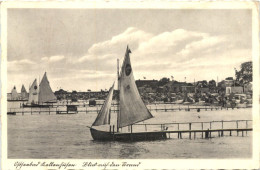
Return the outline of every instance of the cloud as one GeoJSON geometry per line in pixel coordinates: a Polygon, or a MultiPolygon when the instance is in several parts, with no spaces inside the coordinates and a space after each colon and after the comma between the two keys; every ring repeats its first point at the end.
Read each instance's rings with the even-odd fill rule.
{"type": "Polygon", "coordinates": [[[18,60],[8,61],[7,66],[8,71],[11,72],[9,71],[13,72],[18,71],[20,72],[26,69],[31,68],[35,68],[36,63],[30,60],[26,59],[21,59],[23,60],[18,60]]]}
{"type": "Polygon", "coordinates": [[[187,81],[200,80],[209,80],[213,78],[219,77],[219,81],[229,76],[234,76],[234,67],[238,67],[243,62],[252,60],[251,49],[238,47],[238,39],[233,39],[228,35],[212,35],[208,33],[191,31],[183,29],[175,29],[171,31],[154,34],[132,27],[130,27],[121,33],[112,37],[111,39],[93,44],[84,56],[71,56],[57,55],[49,57],[44,57],[36,62],[25,59],[8,62],[8,72],[13,72],[17,75],[29,73],[33,72],[37,76],[42,75],[45,70],[52,79],[54,87],[59,87],[64,85],[63,89],[78,89],[85,90],[89,88],[93,89],[108,88],[116,78],[116,59],[120,59],[121,64],[128,44],[132,52],[131,57],[131,61],[135,78],[140,80],[144,76],[148,79],[159,79],[163,77],[169,77],[173,76],[177,80],[184,81],[184,77],[187,77],[187,81]],[[219,70],[222,70],[220,75],[219,70]]]}
{"type": "Polygon", "coordinates": [[[55,62],[63,60],[65,57],[62,55],[55,55],[57,56],[45,57],[41,58],[42,61],[51,62],[55,62]]]}
{"type": "Polygon", "coordinates": [[[137,48],[141,42],[146,41],[152,37],[153,37],[153,35],[133,27],[131,27],[127,29],[122,33],[118,35],[114,36],[109,40],[102,42],[97,43],[92,45],[88,50],[88,53],[84,56],[78,59],[78,62],[91,61],[99,59],[101,59],[122,58],[125,49],[127,44],[131,45],[131,49],[133,50],[137,48]]]}
{"type": "MultiPolygon", "coordinates": [[[[208,79],[209,74],[204,77],[200,70],[202,68],[204,72],[209,72],[214,71],[218,72],[215,68],[226,67],[225,70],[232,69],[226,74],[230,74],[234,71],[232,67],[237,66],[237,64],[251,59],[251,49],[242,49],[236,45],[238,43],[237,39],[233,39],[228,35],[221,35],[217,36],[204,32],[198,32],[181,29],[177,29],[170,31],[160,33],[156,35],[144,31],[134,27],[130,27],[120,34],[117,35],[108,40],[94,44],[88,49],[88,53],[84,56],[79,58],[77,62],[88,64],[91,63],[96,63],[96,70],[102,71],[100,75],[115,69],[112,67],[116,67],[115,60],[117,58],[123,59],[126,46],[128,44],[132,52],[131,56],[132,66],[135,72],[136,78],[142,78],[144,76],[148,77],[159,78],[162,76],[167,76],[176,75],[180,77],[184,75],[193,75],[194,72],[200,72],[201,74],[201,79],[208,79]]],[[[91,70],[90,66],[87,70],[91,70]]]]}
{"type": "Polygon", "coordinates": [[[20,65],[27,64],[34,64],[36,63],[32,61],[27,59],[23,59],[21,60],[17,60],[9,61],[8,64],[20,65]]]}

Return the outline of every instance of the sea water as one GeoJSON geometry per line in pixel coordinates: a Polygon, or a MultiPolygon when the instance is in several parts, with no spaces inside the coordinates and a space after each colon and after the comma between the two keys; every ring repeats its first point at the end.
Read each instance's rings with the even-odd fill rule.
{"type": "MultiPolygon", "coordinates": [[[[176,134],[171,134],[171,139],[155,141],[131,142],[107,142],[93,141],[88,126],[91,126],[97,115],[97,112],[80,112],[77,114],[70,114],[58,115],[46,112],[40,114],[33,110],[32,114],[28,113],[7,116],[8,134],[8,158],[25,158],[43,159],[47,158],[54,159],[70,159],[85,159],[89,158],[94,159],[147,159],[151,158],[156,159],[166,158],[170,159],[201,158],[252,158],[252,132],[244,133],[244,137],[233,132],[232,136],[229,136],[229,132],[224,133],[224,137],[218,137],[217,133],[213,133],[213,138],[209,139],[201,138],[201,134],[196,134],[196,139],[189,139],[188,135],[183,135],[183,139],[178,139],[176,134]]],[[[197,122],[239,120],[252,120],[252,109],[248,108],[243,109],[215,110],[201,110],[198,113],[197,110],[185,111],[186,110],[176,111],[161,112],[151,111],[155,118],[139,123],[160,123],[197,122]]],[[[224,123],[224,128],[236,128],[236,123],[224,123]]],[[[192,129],[201,128],[201,124],[192,124],[192,129]]],[[[222,123],[214,123],[212,128],[220,128],[222,123]]],[[[189,129],[188,125],[182,124],[179,129],[189,129]]],[[[9,104],[8,109],[15,106],[18,108],[19,104],[9,104]]],[[[245,122],[240,122],[239,127],[245,127],[245,122]]],[[[203,129],[208,129],[210,125],[205,123],[203,129]]],[[[99,108],[92,107],[86,109],[98,110],[99,108]]],[[[248,127],[252,127],[252,122],[248,122],[248,127]]],[[[169,128],[176,129],[176,125],[172,125],[169,128]]],[[[152,130],[151,127],[147,126],[148,130],[152,130]]],[[[116,113],[112,113],[114,118],[116,113]]],[[[78,108],[82,110],[87,108],[78,108]]]]}

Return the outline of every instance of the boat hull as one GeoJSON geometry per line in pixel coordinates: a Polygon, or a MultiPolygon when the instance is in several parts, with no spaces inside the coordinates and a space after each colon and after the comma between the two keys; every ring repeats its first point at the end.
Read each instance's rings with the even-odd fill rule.
{"type": "Polygon", "coordinates": [[[103,141],[147,141],[158,140],[162,140],[167,139],[166,132],[161,131],[159,132],[144,132],[126,133],[117,133],[102,131],[92,128],[90,128],[90,130],[92,137],[94,140],[103,141]]]}
{"type": "Polygon", "coordinates": [[[33,107],[44,108],[48,108],[53,106],[51,105],[44,105],[34,104],[28,105],[26,104],[21,105],[25,108],[28,107],[33,107]]]}
{"type": "Polygon", "coordinates": [[[7,115],[16,115],[16,112],[7,112],[7,115]]]}

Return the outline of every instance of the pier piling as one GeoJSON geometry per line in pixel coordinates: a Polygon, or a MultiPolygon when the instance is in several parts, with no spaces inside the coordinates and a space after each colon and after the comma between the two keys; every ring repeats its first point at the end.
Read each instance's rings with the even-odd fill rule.
{"type": "MultiPolygon", "coordinates": [[[[246,128],[248,128],[248,121],[246,119],[246,128]]],[[[247,130],[246,132],[246,137],[247,135],[247,130]]]]}
{"type": "MultiPolygon", "coordinates": [[[[238,129],[238,121],[236,121],[237,129],[238,129]]],[[[237,137],[238,135],[238,131],[237,132],[237,137]]]]}
{"type": "MultiPolygon", "coordinates": [[[[202,130],[203,130],[203,121],[201,124],[202,130]]],[[[203,137],[203,132],[202,133],[202,139],[203,137]]]]}
{"type": "MultiPolygon", "coordinates": [[[[189,123],[189,130],[191,131],[191,123],[189,123]]],[[[191,132],[189,134],[189,139],[191,139],[191,132]]]]}

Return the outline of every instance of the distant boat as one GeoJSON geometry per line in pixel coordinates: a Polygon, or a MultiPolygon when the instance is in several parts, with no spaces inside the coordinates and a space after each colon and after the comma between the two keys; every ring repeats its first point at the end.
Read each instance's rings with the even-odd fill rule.
{"type": "Polygon", "coordinates": [[[135,79],[134,78],[129,55],[131,52],[127,45],[124,61],[122,66],[120,75],[118,74],[119,103],[119,111],[117,114],[117,127],[116,132],[113,125],[113,131],[110,126],[109,131],[102,131],[92,127],[95,126],[100,126],[109,124],[110,125],[111,105],[114,88],[114,85],[110,88],[109,93],[100,111],[91,127],[89,127],[93,140],[110,141],[132,141],[151,140],[155,140],[166,139],[166,133],[162,131],[140,132],[132,132],[132,125],[137,123],[154,117],[146,107],[141,98],[135,83],[135,79]],[[119,132],[119,129],[130,125],[131,133],[125,133],[119,132]]]}
{"type": "Polygon", "coordinates": [[[17,101],[26,101],[28,100],[28,96],[26,99],[26,95],[27,97],[28,95],[24,87],[24,86],[23,84],[21,91],[21,95],[18,94],[16,88],[16,87],[15,85],[11,92],[11,96],[10,97],[7,101],[12,101],[10,102],[17,101]]]}
{"type": "Polygon", "coordinates": [[[48,82],[46,71],[43,77],[39,86],[38,88],[37,79],[35,79],[33,83],[30,87],[29,92],[29,96],[28,103],[23,105],[23,107],[48,107],[53,106],[49,104],[52,103],[56,103],[57,101],[57,99],[52,90],[49,84],[49,80],[48,82]]]}
{"type": "Polygon", "coordinates": [[[21,100],[28,100],[28,94],[24,86],[25,85],[22,85],[21,92],[21,100]]]}
{"type": "Polygon", "coordinates": [[[14,86],[11,92],[11,100],[13,100],[14,101],[19,99],[19,97],[15,86],[14,86]]]}

